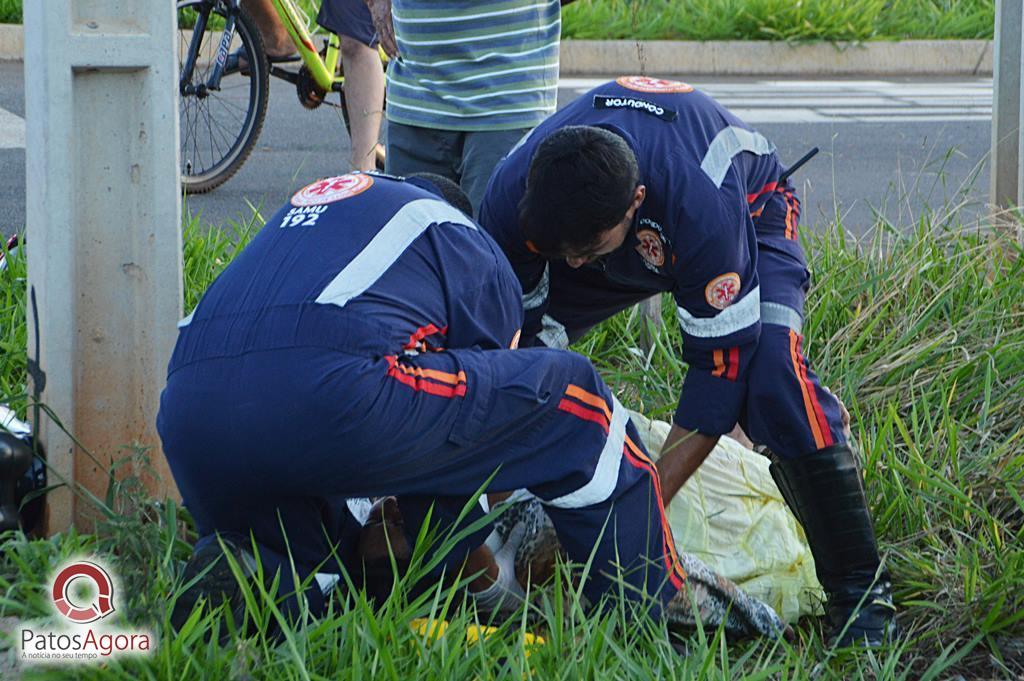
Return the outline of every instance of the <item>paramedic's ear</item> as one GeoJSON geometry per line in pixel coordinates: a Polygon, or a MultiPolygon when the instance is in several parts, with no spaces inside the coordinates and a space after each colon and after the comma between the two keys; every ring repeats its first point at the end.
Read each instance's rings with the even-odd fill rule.
{"type": "Polygon", "coordinates": [[[646,186],[642,184],[638,184],[634,191],[633,198],[629,211],[627,211],[627,218],[631,220],[633,216],[646,199],[646,186]]]}

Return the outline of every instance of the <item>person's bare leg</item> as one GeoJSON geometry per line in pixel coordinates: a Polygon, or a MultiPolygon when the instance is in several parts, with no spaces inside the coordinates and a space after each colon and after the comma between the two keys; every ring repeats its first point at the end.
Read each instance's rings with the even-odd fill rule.
{"type": "Polygon", "coordinates": [[[347,36],[341,36],[341,56],[345,79],[345,98],[349,113],[351,142],[351,164],[354,170],[375,170],[375,148],[378,141],[383,112],[383,105],[385,89],[385,77],[377,50],[347,36]]]}
{"type": "Polygon", "coordinates": [[[264,43],[265,50],[269,58],[276,58],[294,54],[296,50],[292,41],[273,6],[271,0],[243,0],[243,5],[253,18],[261,33],[264,43]]]}

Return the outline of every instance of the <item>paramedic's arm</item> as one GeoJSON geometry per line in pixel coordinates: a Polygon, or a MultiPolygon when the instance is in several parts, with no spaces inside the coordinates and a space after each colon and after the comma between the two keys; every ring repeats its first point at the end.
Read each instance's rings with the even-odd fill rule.
{"type": "Polygon", "coordinates": [[[704,461],[716,445],[720,436],[711,436],[688,430],[674,423],[663,447],[657,465],[664,501],[666,506],[704,461]]]}
{"type": "Polygon", "coordinates": [[[703,194],[718,200],[684,202],[684,211],[678,219],[693,227],[694,239],[679,256],[675,272],[677,283],[674,292],[683,339],[683,357],[688,369],[670,434],[663,448],[658,465],[664,500],[668,502],[712,451],[720,436],[731,431],[737,422],[746,397],[748,365],[757,347],[760,331],[760,294],[752,253],[756,246],[744,197],[733,198],[728,177],[725,186],[703,194]]]}

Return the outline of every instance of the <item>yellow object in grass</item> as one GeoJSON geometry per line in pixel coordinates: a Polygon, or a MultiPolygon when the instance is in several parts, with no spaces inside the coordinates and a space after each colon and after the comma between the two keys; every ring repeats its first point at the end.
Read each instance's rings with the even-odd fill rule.
{"type": "MultiPolygon", "coordinates": [[[[410,624],[411,630],[431,640],[435,640],[445,635],[450,623],[446,620],[435,620],[423,618],[415,618],[410,624]]],[[[469,625],[466,629],[465,634],[467,643],[471,645],[476,643],[483,638],[487,638],[497,632],[497,628],[489,626],[469,625]]],[[[528,658],[533,647],[546,644],[544,638],[529,632],[523,632],[523,644],[525,654],[528,658]]]]}

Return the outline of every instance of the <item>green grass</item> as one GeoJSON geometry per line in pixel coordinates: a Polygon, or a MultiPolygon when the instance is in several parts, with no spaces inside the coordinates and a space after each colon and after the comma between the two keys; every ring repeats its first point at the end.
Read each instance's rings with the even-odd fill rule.
{"type": "Polygon", "coordinates": [[[7,23],[18,24],[22,23],[22,0],[0,0],[0,23],[7,23]]]}
{"type": "Polygon", "coordinates": [[[957,39],[992,38],[994,27],[994,0],[799,0],[579,0],[564,10],[562,36],[575,39],[703,40],[863,41],[877,39],[957,39]]]}
{"type": "MultiPolygon", "coordinates": [[[[814,40],[837,41],[884,39],[959,39],[992,38],[994,27],[994,0],[593,0],[579,0],[564,10],[563,37],[580,39],[779,40],[807,41],[814,40]]],[[[0,23],[21,23],[22,0],[0,0],[0,23]]],[[[295,0],[312,18],[320,4],[315,0],[295,0]]]]}
{"type": "MultiPolygon", "coordinates": [[[[110,556],[125,583],[128,600],[120,606],[127,622],[149,624],[161,637],[160,649],[151,660],[113,661],[105,667],[50,670],[54,678],[332,678],[707,678],[953,678],[1015,678],[1024,673],[1024,291],[1024,251],[1018,234],[969,232],[952,223],[945,233],[924,221],[907,236],[881,225],[876,239],[856,245],[835,228],[805,239],[815,276],[807,317],[808,352],[822,377],[848,404],[865,461],[866,487],[883,551],[892,570],[905,640],[874,655],[837,655],[823,647],[818,622],[801,622],[797,647],[758,641],[726,645],[718,631],[701,632],[682,640],[687,656],[675,653],[663,633],[645,625],[627,624],[621,608],[602,619],[587,619],[574,592],[555,589],[541,594],[531,627],[550,641],[526,659],[518,644],[523,622],[510,622],[484,644],[467,647],[461,635],[474,618],[441,587],[416,599],[403,586],[376,617],[358,593],[335,602],[332,616],[306,627],[287,627],[282,642],[262,633],[232,639],[224,649],[203,642],[205,633],[224,630],[224,618],[207,615],[176,637],[166,634],[167,603],[192,537],[187,513],[174,505],[147,500],[129,480],[118,485],[101,505],[108,509],[95,535],[65,534],[46,540],[9,539],[0,561],[0,617],[35,618],[48,615],[45,579],[61,558],[84,551],[110,556]],[[452,620],[452,630],[432,645],[406,627],[409,619],[427,614],[452,620]]],[[[677,359],[679,340],[668,299],[664,301],[666,325],[646,355],[634,346],[642,320],[627,312],[599,326],[577,346],[593,359],[625,404],[662,417],[672,413],[685,368],[677,359]]],[[[210,230],[193,218],[185,227],[186,309],[259,227],[257,220],[210,230]]],[[[20,252],[0,293],[0,400],[24,406],[24,251],[20,252]]],[[[276,618],[272,597],[253,592],[248,613],[259,623],[276,618]]]]}

